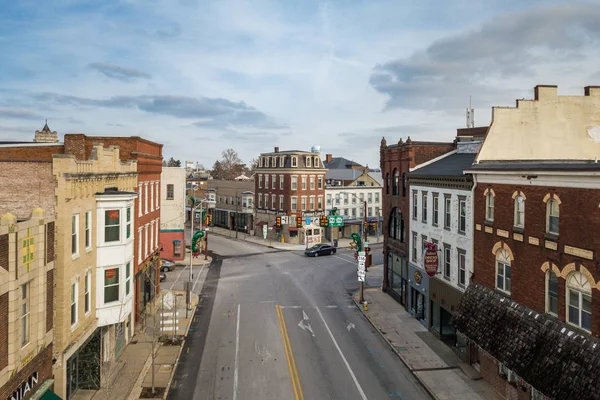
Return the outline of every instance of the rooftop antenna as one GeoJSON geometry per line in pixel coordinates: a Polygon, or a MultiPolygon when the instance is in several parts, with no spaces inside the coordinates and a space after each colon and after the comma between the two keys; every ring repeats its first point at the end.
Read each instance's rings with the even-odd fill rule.
{"type": "Polygon", "coordinates": [[[466,111],[466,122],[467,128],[474,128],[474,111],[471,106],[471,94],[469,97],[469,106],[466,111]]]}

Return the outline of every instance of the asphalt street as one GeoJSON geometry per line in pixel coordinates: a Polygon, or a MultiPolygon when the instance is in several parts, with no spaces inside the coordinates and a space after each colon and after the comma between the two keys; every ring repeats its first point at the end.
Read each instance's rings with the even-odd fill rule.
{"type": "MultiPolygon", "coordinates": [[[[308,258],[301,252],[280,251],[212,234],[211,247],[215,260],[207,275],[203,288],[195,288],[195,292],[202,292],[200,305],[197,310],[174,379],[175,384],[168,395],[168,399],[230,399],[234,400],[295,399],[430,399],[427,394],[396,355],[355,306],[350,295],[359,287],[356,277],[356,262],[350,249],[340,249],[336,255],[308,258]]],[[[367,275],[366,287],[380,287],[381,272],[373,267],[367,275]]],[[[381,246],[373,246],[373,264],[382,264],[381,246]]]]}

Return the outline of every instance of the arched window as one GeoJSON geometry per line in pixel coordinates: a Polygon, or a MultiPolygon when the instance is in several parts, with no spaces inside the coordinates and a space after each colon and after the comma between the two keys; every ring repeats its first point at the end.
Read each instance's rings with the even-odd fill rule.
{"type": "Polygon", "coordinates": [[[389,237],[404,242],[405,238],[405,225],[403,215],[399,209],[395,207],[392,211],[390,215],[389,224],[388,229],[389,237]]]}
{"type": "Polygon", "coordinates": [[[395,233],[395,209],[396,211],[395,207],[390,214],[390,215],[388,223],[388,234],[389,238],[396,238],[394,237],[395,233]]]}
{"type": "Polygon", "coordinates": [[[558,235],[559,233],[559,216],[560,214],[558,201],[554,199],[550,199],[547,203],[547,233],[558,235]]]}
{"type": "Polygon", "coordinates": [[[407,184],[406,179],[406,175],[404,172],[402,175],[402,197],[405,197],[406,195],[406,190],[407,184]]]}
{"type": "Polygon", "coordinates": [[[592,309],[591,285],[587,278],[580,272],[572,272],[567,279],[567,291],[566,295],[567,305],[567,319],[569,323],[580,327],[591,332],[592,309]]]}
{"type": "Polygon", "coordinates": [[[558,311],[558,281],[557,276],[553,270],[550,267],[546,274],[546,294],[546,312],[550,314],[557,315],[558,311]]]}
{"type": "Polygon", "coordinates": [[[394,196],[398,196],[399,194],[399,171],[396,169],[394,169],[393,176],[393,194],[394,196]]]}
{"type": "Polygon", "coordinates": [[[496,251],[496,288],[510,295],[511,289],[511,261],[509,253],[505,249],[501,248],[496,251]]]}
{"type": "Polygon", "coordinates": [[[514,226],[520,228],[524,228],[525,208],[525,198],[521,195],[517,195],[514,200],[514,226]]]}
{"type": "Polygon", "coordinates": [[[386,190],[386,194],[389,195],[390,181],[390,177],[389,173],[386,173],[386,179],[385,184],[386,190]]]}

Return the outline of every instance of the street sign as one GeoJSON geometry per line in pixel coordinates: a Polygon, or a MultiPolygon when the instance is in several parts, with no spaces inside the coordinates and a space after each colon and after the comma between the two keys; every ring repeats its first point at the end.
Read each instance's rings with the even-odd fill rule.
{"type": "Polygon", "coordinates": [[[306,225],[310,225],[311,223],[311,219],[310,217],[306,217],[305,219],[306,225]]]}
{"type": "Polygon", "coordinates": [[[328,216],[328,223],[330,227],[340,227],[344,226],[344,217],[342,216],[328,216]]]}
{"type": "Polygon", "coordinates": [[[286,225],[287,225],[289,220],[288,221],[288,216],[281,216],[281,224],[286,225]]]}
{"type": "Polygon", "coordinates": [[[365,280],[366,275],[365,271],[359,271],[358,274],[358,281],[360,282],[364,282],[365,280]]]}
{"type": "Polygon", "coordinates": [[[356,258],[358,262],[358,268],[357,272],[358,276],[358,281],[360,282],[364,282],[366,274],[365,268],[366,266],[366,252],[364,251],[358,251],[357,254],[356,258]]]}

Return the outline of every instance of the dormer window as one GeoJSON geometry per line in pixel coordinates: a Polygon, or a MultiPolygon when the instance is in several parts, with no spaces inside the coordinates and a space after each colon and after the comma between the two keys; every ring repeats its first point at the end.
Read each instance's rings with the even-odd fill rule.
{"type": "Polygon", "coordinates": [[[314,162],[313,164],[315,168],[318,168],[319,166],[319,159],[318,157],[314,157],[314,162]]]}
{"type": "Polygon", "coordinates": [[[306,167],[311,167],[311,157],[306,157],[306,167]]]}
{"type": "Polygon", "coordinates": [[[263,168],[261,167],[265,167],[265,157],[261,157],[260,167],[263,168]]]}
{"type": "Polygon", "coordinates": [[[271,157],[271,167],[274,168],[276,167],[276,157],[271,157]]]}
{"type": "Polygon", "coordinates": [[[291,166],[293,167],[297,167],[297,158],[296,156],[292,156],[291,159],[291,166]]]}

